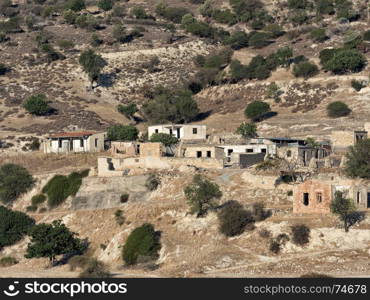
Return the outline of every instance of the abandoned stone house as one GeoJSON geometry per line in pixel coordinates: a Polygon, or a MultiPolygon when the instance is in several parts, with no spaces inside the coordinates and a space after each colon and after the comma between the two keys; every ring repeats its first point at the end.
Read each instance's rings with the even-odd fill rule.
{"type": "Polygon", "coordinates": [[[363,128],[358,128],[358,130],[352,131],[345,130],[339,131],[332,131],[330,138],[332,144],[332,148],[335,153],[345,153],[348,149],[349,147],[354,145],[360,141],[364,139],[369,138],[370,128],[370,122],[368,122],[364,124],[363,128]]]}
{"type": "Polygon", "coordinates": [[[136,142],[125,142],[113,141],[111,145],[110,151],[112,156],[117,157],[132,157],[136,156],[147,157],[161,157],[165,155],[165,150],[164,146],[160,143],[154,143],[148,142],[144,143],[136,142]]]}
{"type": "Polygon", "coordinates": [[[48,137],[43,142],[42,148],[44,153],[66,153],[89,152],[99,152],[104,151],[104,143],[106,136],[106,132],[82,131],[73,131],[71,132],[65,132],[52,134],[48,137]]]}
{"type": "Polygon", "coordinates": [[[198,158],[210,158],[223,159],[224,157],[224,150],[222,147],[213,145],[205,144],[181,144],[178,148],[177,153],[177,157],[198,158]]]}
{"type": "Polygon", "coordinates": [[[149,139],[153,134],[158,133],[165,133],[184,141],[205,141],[207,138],[206,129],[206,125],[195,125],[173,124],[167,124],[165,125],[156,125],[148,127],[148,135],[149,139]]]}
{"type": "Polygon", "coordinates": [[[317,160],[323,159],[329,155],[329,151],[322,147],[318,147],[295,145],[291,145],[287,146],[283,146],[277,147],[277,156],[285,159],[289,161],[293,161],[294,160],[298,162],[301,166],[306,167],[317,167],[317,165],[312,165],[317,163],[317,160]]]}
{"type": "Polygon", "coordinates": [[[345,196],[353,200],[358,210],[370,209],[370,182],[366,181],[351,180],[338,178],[337,176],[333,176],[332,179],[314,179],[308,180],[294,187],[293,196],[293,213],[316,213],[323,214],[330,213],[330,205],[333,200],[336,191],[341,191],[345,193],[345,196]]]}

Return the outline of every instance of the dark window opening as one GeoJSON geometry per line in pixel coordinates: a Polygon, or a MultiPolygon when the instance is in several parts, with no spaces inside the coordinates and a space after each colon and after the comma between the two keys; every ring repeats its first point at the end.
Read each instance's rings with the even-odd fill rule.
{"type": "Polygon", "coordinates": [[[159,133],[159,130],[157,129],[155,129],[155,133],[159,133]]]}
{"type": "Polygon", "coordinates": [[[197,151],[197,156],[198,158],[202,157],[202,152],[201,151],[197,151]]]}
{"type": "Polygon", "coordinates": [[[267,151],[267,149],[263,148],[261,149],[261,153],[266,153],[267,151]]]}
{"type": "Polygon", "coordinates": [[[367,208],[370,208],[370,193],[367,193],[367,208]]]}
{"type": "Polygon", "coordinates": [[[360,192],[357,192],[357,204],[359,204],[361,200],[361,196],[360,192]]]}
{"type": "Polygon", "coordinates": [[[245,152],[249,153],[253,153],[254,152],[253,148],[249,148],[245,150],[247,151],[245,152]]]}
{"type": "Polygon", "coordinates": [[[84,147],[84,140],[82,139],[80,139],[80,147],[84,147]]]}
{"type": "Polygon", "coordinates": [[[72,152],[74,144],[74,140],[71,139],[69,142],[70,145],[70,149],[72,152]]]}
{"type": "Polygon", "coordinates": [[[316,193],[316,199],[318,203],[321,203],[322,201],[322,194],[323,193],[320,192],[316,193]]]}
{"type": "Polygon", "coordinates": [[[230,154],[233,153],[233,149],[228,149],[228,156],[232,155],[230,154]]]}
{"type": "Polygon", "coordinates": [[[140,154],[140,144],[138,144],[136,150],[137,148],[137,154],[140,154]]]}
{"type": "Polygon", "coordinates": [[[197,128],[193,128],[193,130],[192,128],[193,134],[197,134],[197,128]]]}
{"type": "Polygon", "coordinates": [[[95,139],[95,147],[98,147],[98,139],[95,139]]]}
{"type": "Polygon", "coordinates": [[[207,151],[207,157],[211,157],[211,151],[207,151]]]}
{"type": "Polygon", "coordinates": [[[169,133],[172,137],[173,133],[173,130],[171,129],[169,129],[169,133]]]}
{"type": "Polygon", "coordinates": [[[303,193],[303,204],[306,206],[310,205],[309,204],[309,193],[303,193]]]}
{"type": "Polygon", "coordinates": [[[62,140],[58,140],[58,147],[61,148],[62,148],[62,140]]]}
{"type": "Polygon", "coordinates": [[[291,150],[288,150],[286,153],[287,158],[288,157],[291,157],[292,153],[291,150]]]}

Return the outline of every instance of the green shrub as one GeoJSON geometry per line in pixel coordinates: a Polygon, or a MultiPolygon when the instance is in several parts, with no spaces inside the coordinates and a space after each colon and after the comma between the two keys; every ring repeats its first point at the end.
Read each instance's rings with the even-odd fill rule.
{"type": "Polygon", "coordinates": [[[1,218],[0,226],[0,249],[6,246],[9,246],[14,244],[23,238],[24,235],[28,233],[30,229],[35,225],[35,221],[27,215],[22,212],[17,211],[13,211],[3,206],[0,206],[0,220],[1,218]]]}
{"type": "Polygon", "coordinates": [[[270,38],[271,38],[269,34],[264,32],[252,32],[249,37],[249,39],[248,41],[250,46],[256,48],[262,48],[270,44],[271,43],[270,38]]]}
{"type": "Polygon", "coordinates": [[[262,101],[254,101],[250,103],[249,103],[246,108],[244,112],[245,116],[253,121],[257,121],[264,117],[267,113],[271,111],[270,105],[269,104],[262,101]]]}
{"type": "Polygon", "coordinates": [[[92,258],[87,261],[85,268],[84,266],[84,270],[80,273],[79,278],[108,278],[112,277],[112,276],[108,270],[104,263],[94,258],[92,258]]]}
{"type": "Polygon", "coordinates": [[[99,0],[97,4],[99,8],[100,8],[105,11],[108,11],[112,9],[113,8],[113,4],[114,4],[113,0],[99,0]]]}
{"type": "Polygon", "coordinates": [[[243,31],[237,31],[233,33],[229,37],[224,40],[224,44],[229,45],[232,49],[237,50],[246,47],[248,47],[248,42],[249,38],[247,34],[243,31]]]}
{"type": "Polygon", "coordinates": [[[125,105],[119,104],[117,107],[118,112],[119,112],[125,116],[126,118],[131,119],[132,119],[134,115],[138,110],[138,109],[135,103],[131,103],[127,105],[125,105]]]}
{"type": "Polygon", "coordinates": [[[336,118],[346,116],[350,114],[351,112],[351,111],[348,106],[344,103],[340,101],[336,101],[329,104],[326,109],[329,117],[336,118]]]}
{"type": "Polygon", "coordinates": [[[30,190],[33,186],[35,181],[26,169],[18,165],[12,164],[5,164],[0,166],[0,201],[5,204],[10,203],[17,199],[20,195],[30,190]]]}
{"type": "Polygon", "coordinates": [[[46,196],[43,194],[38,194],[34,196],[31,199],[31,203],[33,206],[37,206],[42,203],[46,201],[46,196]]]}
{"type": "Polygon", "coordinates": [[[158,259],[158,251],[160,250],[161,246],[159,239],[159,235],[154,229],[153,225],[149,224],[143,224],[143,225],[134,229],[130,234],[127,239],[122,251],[122,257],[127,265],[132,265],[137,264],[138,260],[145,259],[158,259]]]}
{"type": "Polygon", "coordinates": [[[318,14],[322,15],[324,14],[331,15],[335,13],[334,5],[334,1],[332,0],[317,0],[316,3],[316,10],[318,14]]]}
{"type": "Polygon", "coordinates": [[[65,8],[76,12],[86,8],[84,0],[68,0],[65,6],[65,8]]]}
{"type": "Polygon", "coordinates": [[[212,13],[212,16],[217,22],[225,24],[232,25],[236,24],[238,22],[237,17],[232,11],[228,9],[222,10],[218,9],[214,9],[212,13]]]}
{"type": "Polygon", "coordinates": [[[319,42],[323,42],[328,38],[326,34],[326,32],[324,28],[314,28],[310,33],[311,39],[314,41],[319,42]]]}
{"type": "Polygon", "coordinates": [[[149,174],[148,178],[146,180],[145,184],[146,188],[150,191],[153,191],[157,189],[161,182],[159,177],[155,174],[149,174]]]}
{"type": "Polygon", "coordinates": [[[30,113],[39,116],[48,114],[51,110],[51,109],[48,104],[48,100],[44,94],[38,94],[31,96],[23,103],[23,107],[30,113]]]}
{"type": "Polygon", "coordinates": [[[26,209],[27,212],[35,212],[36,211],[38,207],[34,205],[30,205],[32,206],[27,206],[26,209]]]}
{"type": "MultiPolygon", "coordinates": [[[[364,67],[366,63],[366,60],[361,53],[360,53],[355,49],[337,49],[328,53],[328,57],[325,57],[326,62],[322,65],[326,70],[331,71],[335,74],[344,74],[350,72],[360,72],[364,67]]],[[[320,54],[320,60],[321,58],[321,52],[320,54]]]]}
{"type": "Polygon", "coordinates": [[[368,31],[365,31],[363,35],[363,39],[366,41],[370,41],[370,30],[366,30],[368,31]]]}
{"type": "Polygon", "coordinates": [[[245,138],[252,138],[257,136],[257,129],[255,124],[247,123],[248,122],[244,122],[240,124],[236,131],[236,133],[241,135],[245,138]]]}
{"type": "Polygon", "coordinates": [[[191,91],[187,90],[177,90],[173,91],[165,90],[155,97],[154,99],[150,100],[144,104],[142,110],[147,119],[152,123],[157,123],[161,124],[169,122],[174,123],[187,123],[193,120],[197,117],[199,113],[199,109],[197,104],[195,100],[193,99],[191,91]]]}
{"type": "Polygon", "coordinates": [[[285,33],[283,29],[280,25],[276,24],[270,24],[266,26],[265,26],[263,30],[269,34],[272,38],[276,38],[281,36],[285,33]]]}
{"type": "Polygon", "coordinates": [[[69,196],[75,196],[77,193],[82,183],[82,178],[88,176],[88,171],[83,171],[79,173],[78,172],[74,172],[67,176],[60,175],[56,175],[43,187],[42,192],[48,196],[48,203],[49,207],[55,207],[59,205],[65,201],[69,196]]]}
{"type": "Polygon", "coordinates": [[[303,246],[309,243],[310,233],[310,228],[303,224],[299,225],[295,225],[291,227],[292,233],[292,240],[294,244],[298,245],[303,246]]]}
{"type": "Polygon", "coordinates": [[[9,256],[5,256],[0,259],[0,267],[8,267],[13,265],[18,264],[18,260],[13,257],[9,256]]]}
{"type": "Polygon", "coordinates": [[[112,141],[120,140],[125,141],[133,141],[137,139],[139,133],[136,127],[131,125],[114,125],[110,127],[109,126],[107,133],[107,138],[112,141]]]}
{"type": "Polygon", "coordinates": [[[355,145],[350,148],[347,154],[347,159],[345,167],[345,171],[348,177],[358,177],[366,179],[370,179],[370,139],[366,139],[359,142],[355,145]]]}
{"type": "Polygon", "coordinates": [[[174,136],[164,133],[153,133],[150,138],[150,142],[157,142],[161,143],[165,146],[170,146],[178,143],[178,139],[174,136]]]}
{"type": "Polygon", "coordinates": [[[47,257],[52,263],[58,255],[74,253],[82,253],[86,249],[86,245],[78,238],[76,237],[76,233],[72,232],[59,220],[55,220],[50,224],[42,223],[35,225],[30,229],[29,233],[31,240],[27,247],[27,251],[25,257],[29,259],[32,258],[36,258],[47,257]]]}
{"type": "Polygon", "coordinates": [[[270,210],[266,210],[264,204],[259,202],[257,202],[252,205],[252,213],[253,219],[257,222],[263,221],[264,220],[271,216],[271,214],[272,214],[270,210]]]}
{"type": "Polygon", "coordinates": [[[116,210],[114,216],[115,214],[115,218],[116,222],[119,226],[123,225],[125,221],[125,217],[123,215],[123,211],[119,209],[120,210],[116,210]]]}
{"type": "Polygon", "coordinates": [[[64,19],[67,24],[75,24],[76,22],[76,20],[78,16],[74,11],[70,10],[65,10],[63,14],[64,19]]]}
{"type": "Polygon", "coordinates": [[[246,228],[250,229],[254,229],[254,220],[252,216],[251,212],[244,209],[241,204],[236,201],[230,201],[224,205],[224,206],[218,214],[219,226],[219,231],[226,236],[230,237],[242,234],[246,228]]]}
{"type": "Polygon", "coordinates": [[[175,23],[180,24],[182,20],[183,16],[184,16],[190,13],[188,9],[187,8],[179,7],[171,7],[166,4],[162,2],[157,5],[156,9],[156,13],[166,19],[175,23]]]}
{"type": "Polygon", "coordinates": [[[192,214],[196,213],[197,217],[201,217],[205,215],[210,208],[214,208],[216,205],[216,201],[222,197],[222,192],[217,184],[209,180],[205,177],[201,175],[197,174],[194,176],[191,184],[185,187],[184,191],[187,201],[187,202],[190,207],[190,211],[192,214]]]}
{"type": "Polygon", "coordinates": [[[357,91],[359,91],[363,88],[367,86],[367,82],[363,81],[353,80],[351,82],[351,86],[357,91]]]}
{"type": "Polygon", "coordinates": [[[136,19],[147,19],[149,17],[144,8],[140,6],[136,6],[132,8],[130,12],[132,16],[133,15],[136,19]]]}
{"type": "Polygon", "coordinates": [[[295,77],[303,77],[306,79],[315,76],[319,71],[317,66],[313,63],[311,63],[307,61],[303,61],[298,64],[295,64],[293,68],[293,73],[295,77]]]}
{"type": "Polygon", "coordinates": [[[123,193],[125,194],[121,194],[120,198],[120,202],[122,203],[126,203],[129,199],[129,194],[127,193],[123,193]]]}

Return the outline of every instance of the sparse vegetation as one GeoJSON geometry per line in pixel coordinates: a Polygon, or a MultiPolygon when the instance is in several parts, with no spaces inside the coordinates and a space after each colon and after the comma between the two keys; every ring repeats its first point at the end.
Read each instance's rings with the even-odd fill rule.
{"type": "Polygon", "coordinates": [[[26,258],[43,257],[47,257],[52,262],[55,260],[56,256],[63,254],[72,253],[76,253],[81,254],[85,250],[85,246],[80,239],[76,237],[76,233],[70,231],[60,220],[56,220],[49,224],[41,223],[33,226],[29,233],[31,240],[27,247],[27,252],[25,256],[26,258]]]}
{"type": "Polygon", "coordinates": [[[293,73],[295,77],[303,77],[306,79],[314,76],[319,72],[318,67],[314,64],[307,61],[304,61],[294,65],[293,69],[293,73]]]}
{"type": "Polygon", "coordinates": [[[210,208],[214,208],[218,199],[222,197],[222,193],[219,187],[216,183],[212,182],[202,175],[196,174],[194,176],[191,184],[185,187],[184,191],[187,201],[187,202],[190,207],[190,212],[193,214],[197,214],[197,217],[203,217],[207,212],[210,208]]]}
{"type": "Polygon", "coordinates": [[[51,110],[49,106],[49,102],[44,94],[36,94],[38,95],[33,95],[26,99],[26,100],[23,105],[24,108],[30,113],[34,115],[40,116],[48,114],[51,110]]]}
{"type": "Polygon", "coordinates": [[[157,142],[161,143],[165,146],[170,146],[178,143],[178,139],[175,137],[171,135],[164,133],[154,133],[150,138],[150,142],[157,142]]]}
{"type": "Polygon", "coordinates": [[[327,112],[329,117],[334,118],[336,118],[346,116],[350,114],[351,112],[351,111],[347,105],[343,102],[339,101],[337,101],[330,103],[327,107],[327,112]]]}
{"type": "Polygon", "coordinates": [[[107,133],[107,138],[112,141],[118,141],[116,140],[123,141],[133,141],[137,139],[139,133],[136,127],[131,125],[114,125],[110,127],[109,126],[107,133]]]}
{"type": "Polygon", "coordinates": [[[310,233],[310,228],[303,224],[299,224],[301,225],[295,225],[291,227],[292,233],[292,240],[294,244],[301,246],[303,246],[309,243],[310,233]]]}
{"type": "Polygon", "coordinates": [[[334,195],[334,199],[331,204],[331,210],[334,214],[338,215],[341,220],[343,221],[345,232],[348,232],[350,224],[349,221],[350,216],[355,212],[355,206],[353,200],[345,197],[344,193],[340,191],[336,191],[334,195]]]}
{"type": "Polygon", "coordinates": [[[370,139],[365,139],[360,141],[355,145],[350,147],[350,148],[346,155],[347,159],[345,167],[345,171],[347,175],[353,178],[356,177],[367,179],[370,179],[370,139]]]}
{"type": "Polygon", "coordinates": [[[122,250],[122,257],[124,261],[127,265],[133,265],[139,262],[142,262],[150,260],[154,260],[158,258],[158,252],[161,248],[160,239],[159,233],[155,231],[153,225],[145,223],[141,226],[136,228],[130,233],[122,250]]]}
{"type": "Polygon", "coordinates": [[[245,138],[252,138],[257,136],[257,129],[255,124],[252,123],[242,122],[238,128],[237,127],[236,133],[241,135],[245,138]]]}
{"type": "Polygon", "coordinates": [[[149,191],[153,191],[156,190],[159,186],[161,182],[159,177],[156,174],[152,173],[153,174],[149,174],[148,179],[147,177],[145,185],[149,191]]]}
{"type": "Polygon", "coordinates": [[[244,112],[245,116],[253,121],[258,121],[262,119],[271,109],[269,104],[261,101],[254,101],[250,103],[249,103],[246,108],[244,112]]]}
{"type": "Polygon", "coordinates": [[[1,218],[0,227],[0,251],[3,247],[12,245],[21,240],[29,231],[34,225],[35,221],[23,212],[11,210],[3,206],[0,206],[0,220],[1,218]]]}
{"type": "Polygon", "coordinates": [[[80,273],[79,278],[109,278],[113,275],[109,272],[106,265],[102,262],[94,258],[91,258],[87,260],[87,261],[82,272],[80,273]]]}
{"type": "Polygon", "coordinates": [[[18,165],[12,164],[4,164],[0,166],[0,201],[5,204],[10,203],[14,201],[22,194],[30,190],[33,186],[35,182],[33,178],[26,169],[18,165]]]}
{"type": "Polygon", "coordinates": [[[82,179],[88,175],[88,170],[80,172],[73,172],[67,176],[61,175],[56,175],[43,187],[42,192],[48,196],[48,206],[52,208],[58,206],[64,202],[69,196],[75,196],[77,193],[82,183],[82,179]]]}
{"type": "Polygon", "coordinates": [[[242,205],[236,201],[230,201],[225,204],[218,214],[219,224],[219,229],[221,233],[229,237],[230,237],[242,234],[246,228],[249,229],[253,229],[254,227],[253,222],[254,224],[254,219],[251,212],[244,209],[242,205]]]}
{"type": "Polygon", "coordinates": [[[14,265],[18,263],[18,260],[11,256],[5,256],[0,259],[0,267],[8,267],[14,265]]]}

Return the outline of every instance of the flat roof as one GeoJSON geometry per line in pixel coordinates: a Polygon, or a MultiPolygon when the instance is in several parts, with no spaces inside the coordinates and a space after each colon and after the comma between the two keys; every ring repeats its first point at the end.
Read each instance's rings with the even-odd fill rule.
{"type": "Polygon", "coordinates": [[[90,136],[99,132],[91,131],[74,131],[72,132],[63,132],[51,134],[49,137],[52,138],[60,138],[67,137],[65,138],[72,137],[79,137],[90,136]]]}

